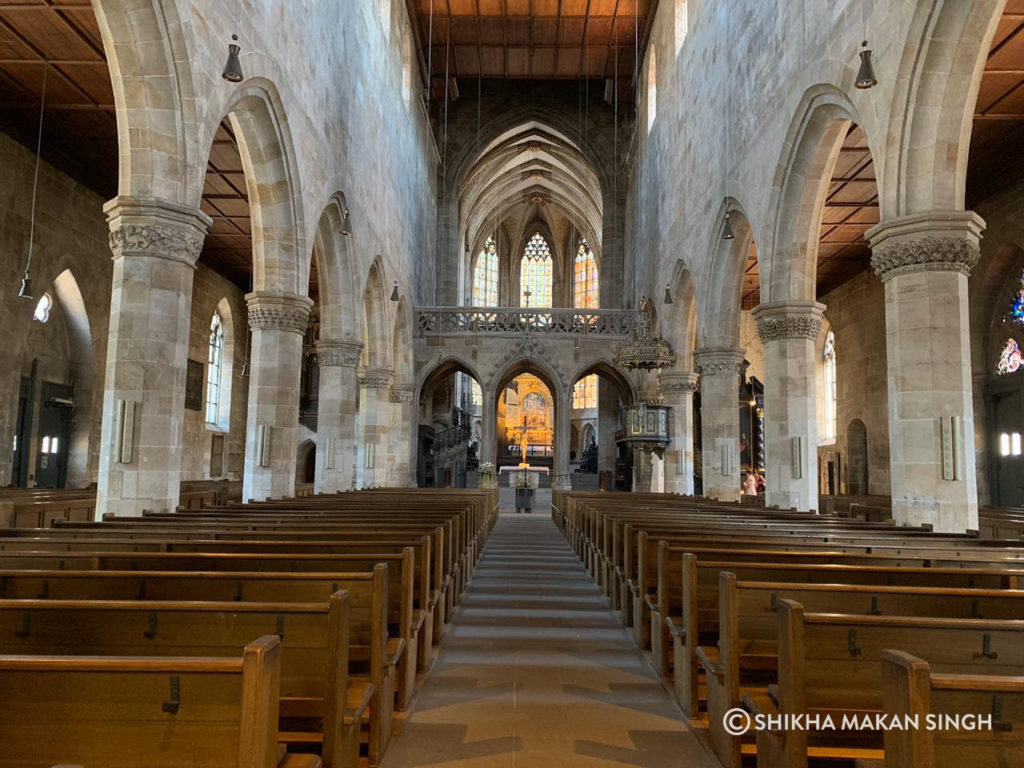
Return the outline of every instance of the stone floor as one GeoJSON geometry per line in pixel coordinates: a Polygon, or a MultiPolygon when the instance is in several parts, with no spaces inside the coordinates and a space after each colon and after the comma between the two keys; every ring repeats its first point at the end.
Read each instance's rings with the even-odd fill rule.
{"type": "Polygon", "coordinates": [[[462,768],[558,768],[624,766],[651,768],[712,768],[718,764],[703,747],[552,522],[546,505],[531,515],[502,514],[439,655],[384,762],[384,768],[447,766],[462,768]]]}

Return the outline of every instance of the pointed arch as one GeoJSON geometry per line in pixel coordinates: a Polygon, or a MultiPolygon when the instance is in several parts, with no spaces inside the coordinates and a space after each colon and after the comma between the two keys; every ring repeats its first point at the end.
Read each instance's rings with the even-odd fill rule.
{"type": "Polygon", "coordinates": [[[684,370],[692,370],[692,352],[696,348],[697,334],[697,303],[693,280],[684,260],[678,258],[668,285],[668,290],[673,299],[672,305],[665,320],[664,333],[667,339],[673,344],[677,357],[684,370]]]}
{"type": "Polygon", "coordinates": [[[360,284],[355,267],[355,255],[354,234],[343,234],[342,230],[348,205],[344,193],[340,191],[333,194],[321,214],[315,234],[312,254],[320,284],[320,306],[321,338],[329,340],[350,340],[358,338],[361,320],[358,314],[360,299],[358,288],[360,284]]]}
{"type": "Polygon", "coordinates": [[[736,198],[726,198],[719,207],[712,229],[709,251],[712,255],[704,279],[703,302],[699,309],[701,317],[706,320],[700,324],[699,342],[701,347],[737,347],[739,340],[740,313],[745,269],[753,244],[753,231],[745,210],[736,198]],[[730,214],[730,224],[734,237],[728,240],[722,238],[724,218],[727,210],[730,214]]]}
{"type": "Polygon", "coordinates": [[[851,124],[861,125],[856,109],[846,94],[831,84],[816,84],[805,92],[789,129],[776,172],[772,196],[772,244],[760,253],[761,302],[816,299],[818,245],[823,214],[836,162],[851,124]]]}
{"type": "MultiPolygon", "coordinates": [[[[253,255],[253,290],[305,296],[308,291],[310,257],[306,246],[305,225],[298,165],[285,111],[276,86],[266,78],[250,78],[240,85],[226,102],[224,113],[230,122],[236,138],[245,176],[251,214],[253,255]]],[[[192,191],[192,203],[198,208],[204,188],[200,182],[192,191]]],[[[205,145],[208,158],[215,132],[211,132],[205,145]]]]}
{"type": "Polygon", "coordinates": [[[391,342],[393,327],[390,321],[386,290],[386,284],[381,256],[376,256],[369,269],[363,291],[363,367],[384,370],[391,369],[391,342]]]}

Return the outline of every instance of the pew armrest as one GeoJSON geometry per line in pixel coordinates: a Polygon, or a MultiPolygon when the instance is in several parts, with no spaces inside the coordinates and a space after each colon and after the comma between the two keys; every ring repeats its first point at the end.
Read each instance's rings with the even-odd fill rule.
{"type": "Polygon", "coordinates": [[[666,626],[671,636],[675,638],[685,639],[686,633],[685,629],[682,625],[682,617],[675,617],[667,616],[664,620],[666,626]]]}
{"type": "Polygon", "coordinates": [[[405,638],[392,637],[388,639],[387,643],[386,658],[386,663],[391,666],[397,666],[401,658],[405,651],[406,646],[406,642],[405,638]]]}
{"type": "Polygon", "coordinates": [[[696,653],[699,662],[704,668],[708,674],[712,674],[718,677],[724,676],[724,669],[720,662],[719,650],[715,647],[709,646],[697,646],[696,653]]]}
{"type": "Polygon", "coordinates": [[[657,600],[657,596],[648,592],[644,597],[644,601],[648,608],[648,609],[655,613],[658,609],[657,600]]]}
{"type": "MultiPolygon", "coordinates": [[[[775,700],[765,692],[757,691],[748,691],[741,694],[741,702],[744,708],[753,716],[761,715],[767,717],[777,716],[779,713],[775,700]]],[[[778,736],[782,731],[770,730],[768,732],[778,736]]]]}
{"type": "Polygon", "coordinates": [[[630,592],[633,594],[634,598],[638,596],[639,592],[638,587],[635,582],[630,578],[627,582],[627,586],[630,592]]]}
{"type": "Polygon", "coordinates": [[[347,693],[345,720],[346,725],[358,725],[364,718],[375,692],[374,684],[365,680],[355,679],[350,683],[347,693]]]}

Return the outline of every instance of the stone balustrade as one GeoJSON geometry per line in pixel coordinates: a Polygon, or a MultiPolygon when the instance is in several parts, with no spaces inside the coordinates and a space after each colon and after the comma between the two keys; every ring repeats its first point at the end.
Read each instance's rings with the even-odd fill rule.
{"type": "Polygon", "coordinates": [[[544,335],[577,335],[607,338],[624,338],[630,335],[636,322],[636,314],[633,310],[607,309],[541,308],[537,309],[513,307],[504,308],[460,307],[421,307],[416,309],[418,329],[421,335],[440,336],[483,333],[501,335],[520,335],[528,329],[532,333],[544,335]]]}

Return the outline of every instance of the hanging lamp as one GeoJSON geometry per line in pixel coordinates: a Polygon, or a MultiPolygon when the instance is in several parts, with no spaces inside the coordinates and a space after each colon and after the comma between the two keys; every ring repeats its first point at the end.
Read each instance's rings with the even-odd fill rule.
{"type": "Polygon", "coordinates": [[[673,304],[673,300],[670,288],[670,284],[667,283],[665,287],[664,298],[664,302],[667,306],[673,304]]]}
{"type": "Polygon", "coordinates": [[[393,283],[393,287],[390,298],[392,302],[399,302],[399,293],[397,280],[393,283]]]}
{"type": "Polygon", "coordinates": [[[343,236],[351,236],[352,232],[352,223],[350,213],[347,207],[344,210],[343,219],[340,232],[343,236]]]}
{"type": "Polygon", "coordinates": [[[722,231],[721,239],[726,240],[733,240],[735,236],[734,235],[731,224],[731,213],[727,210],[724,216],[723,230],[722,231]]]}
{"type": "Polygon", "coordinates": [[[855,83],[855,87],[862,90],[869,89],[875,86],[877,82],[871,59],[872,51],[867,48],[868,43],[865,39],[862,43],[863,50],[859,51],[861,60],[855,83]]]}
{"type": "Polygon", "coordinates": [[[240,47],[237,43],[238,38],[237,34],[232,34],[232,43],[229,44],[229,52],[226,64],[222,73],[222,78],[233,83],[241,82],[244,78],[239,58],[240,47]]]}
{"type": "Polygon", "coordinates": [[[37,144],[30,218],[29,244],[24,273],[18,294],[19,298],[30,299],[34,298],[31,285],[30,269],[33,253],[38,180],[41,157],[41,150],[48,70],[48,62],[44,60],[42,91],[40,105],[37,138],[37,144]]]}

